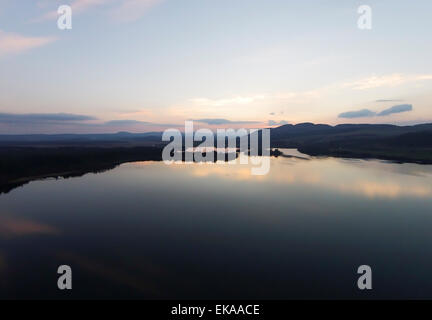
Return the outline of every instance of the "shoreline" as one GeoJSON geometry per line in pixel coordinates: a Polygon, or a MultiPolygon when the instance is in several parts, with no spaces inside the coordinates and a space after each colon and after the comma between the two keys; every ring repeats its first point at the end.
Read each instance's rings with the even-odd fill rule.
{"type": "MultiPolygon", "coordinates": [[[[59,161],[58,154],[45,155],[40,159],[38,159],[39,151],[36,155],[28,154],[28,150],[20,155],[22,159],[17,159],[17,154],[9,160],[9,166],[15,166],[15,173],[6,165],[7,159],[3,158],[0,167],[0,195],[8,193],[14,189],[22,186],[34,181],[39,181],[51,178],[57,179],[61,178],[65,179],[75,177],[79,177],[89,173],[99,173],[111,170],[125,163],[131,163],[141,161],[162,161],[161,154],[162,150],[158,148],[140,147],[138,150],[134,148],[116,148],[92,149],[93,153],[89,153],[89,149],[73,149],[74,155],[69,154],[70,158],[66,158],[67,161],[59,161]],[[75,162],[78,156],[79,161],[75,162]],[[25,167],[26,170],[21,170],[25,167]]],[[[355,154],[347,152],[330,152],[326,153],[322,152],[313,152],[301,148],[290,148],[311,157],[328,157],[363,160],[370,161],[386,161],[399,164],[409,163],[423,165],[432,165],[432,160],[428,161],[411,159],[405,159],[401,157],[380,156],[368,154],[355,154]]],[[[272,148],[271,156],[279,157],[288,157],[298,158],[302,160],[309,160],[311,159],[284,154],[280,149],[285,149],[280,147],[278,148],[272,148]]]]}

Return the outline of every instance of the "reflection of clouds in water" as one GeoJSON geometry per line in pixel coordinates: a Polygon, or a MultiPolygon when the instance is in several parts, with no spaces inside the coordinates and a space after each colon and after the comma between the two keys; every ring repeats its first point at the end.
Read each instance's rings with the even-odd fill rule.
{"type": "Polygon", "coordinates": [[[379,163],[375,165],[371,160],[360,166],[353,166],[349,161],[332,158],[322,159],[315,159],[308,161],[296,159],[272,158],[270,174],[262,176],[254,176],[250,174],[249,168],[238,166],[215,166],[211,167],[195,166],[191,169],[194,176],[201,177],[207,177],[211,175],[218,175],[228,179],[244,181],[249,180],[294,185],[314,186],[328,190],[345,193],[350,193],[370,198],[383,197],[387,198],[408,197],[415,197],[422,198],[432,196],[432,189],[429,185],[427,180],[419,179],[421,177],[412,175],[409,180],[404,174],[410,170],[418,170],[414,165],[402,173],[396,170],[385,167],[396,165],[391,163],[379,163]],[[292,165],[289,167],[285,166],[288,161],[292,165]]]}
{"type": "Polygon", "coordinates": [[[135,162],[131,162],[123,163],[118,166],[122,167],[126,166],[129,167],[133,167],[137,169],[138,169],[144,166],[153,166],[161,163],[158,161],[137,161],[135,162]]]}
{"type": "Polygon", "coordinates": [[[361,168],[366,168],[373,169],[377,171],[386,171],[395,173],[399,174],[415,176],[420,177],[427,177],[432,178],[432,165],[426,165],[411,163],[398,163],[382,160],[374,160],[352,159],[338,159],[338,160],[347,164],[361,168]]]}
{"type": "Polygon", "coordinates": [[[432,189],[427,187],[421,186],[415,186],[405,185],[393,183],[381,183],[374,181],[361,181],[351,185],[341,185],[339,189],[343,192],[359,193],[364,195],[370,198],[383,197],[391,198],[395,198],[403,196],[416,197],[430,197],[432,194],[432,189]]]}
{"type": "Polygon", "coordinates": [[[0,252],[0,293],[4,292],[3,291],[7,292],[7,290],[9,283],[10,278],[8,275],[8,269],[7,271],[8,266],[7,265],[5,256],[3,252],[1,250],[0,252]]]}
{"type": "MultiPolygon", "coordinates": [[[[222,163],[218,164],[196,164],[190,165],[191,174],[196,177],[202,177],[219,176],[229,180],[244,181],[256,181],[287,184],[304,183],[318,184],[321,180],[321,173],[316,170],[297,170],[302,167],[302,163],[308,161],[289,158],[280,158],[278,159],[272,158],[270,173],[266,175],[252,175],[251,172],[252,163],[247,165],[222,163]],[[288,168],[286,166],[287,163],[293,165],[288,168]]],[[[182,166],[189,166],[187,165],[179,165],[182,166]]]]}
{"type": "Polygon", "coordinates": [[[265,180],[265,175],[252,175],[250,167],[241,166],[225,164],[218,164],[216,165],[209,165],[208,167],[204,167],[204,165],[200,166],[194,166],[192,169],[192,174],[197,177],[220,176],[229,179],[241,181],[248,180],[253,180],[257,181],[261,180],[265,180]]]}
{"type": "Polygon", "coordinates": [[[62,261],[67,261],[71,266],[75,265],[90,273],[107,281],[118,285],[125,286],[138,291],[142,294],[146,294],[152,297],[164,297],[172,293],[169,292],[161,292],[161,283],[173,281],[184,281],[183,287],[191,285],[193,279],[187,279],[181,280],[176,273],[170,272],[158,265],[141,260],[136,262],[132,267],[124,267],[110,265],[107,262],[92,258],[65,251],[57,254],[62,261]]]}
{"type": "Polygon", "coordinates": [[[149,281],[144,281],[138,277],[127,272],[110,266],[103,262],[89,258],[69,252],[63,252],[58,254],[62,260],[66,261],[71,265],[75,265],[97,276],[118,284],[126,286],[140,291],[144,291],[154,296],[157,292],[157,286],[150,278],[149,281]]]}
{"type": "MultiPolygon", "coordinates": [[[[305,160],[296,158],[271,157],[270,174],[259,176],[251,174],[251,165],[230,164],[226,163],[210,164],[197,163],[189,164],[175,164],[168,166],[153,161],[156,170],[171,170],[176,174],[189,175],[198,179],[209,179],[213,177],[217,177],[223,180],[230,180],[242,182],[250,181],[256,183],[290,185],[297,187],[314,187],[340,193],[358,195],[369,198],[392,198],[405,197],[426,198],[432,196],[432,166],[428,165],[391,163],[378,160],[346,159],[329,157],[325,158],[312,158],[305,160]]],[[[297,156],[304,156],[295,150],[280,149],[286,154],[297,156]]]]}
{"type": "Polygon", "coordinates": [[[371,161],[357,160],[351,161],[344,159],[328,158],[306,161],[296,160],[295,165],[291,170],[284,168],[278,171],[278,161],[282,161],[279,159],[272,163],[272,171],[278,173],[272,177],[273,181],[302,184],[307,185],[313,185],[325,189],[365,196],[369,198],[382,197],[388,198],[407,197],[427,198],[432,196],[432,185],[430,181],[412,173],[421,171],[427,174],[432,171],[432,166],[424,166],[413,164],[402,164],[386,163],[379,161],[371,161]],[[412,174],[408,177],[406,176],[407,172],[412,174]]]}
{"type": "Polygon", "coordinates": [[[21,218],[18,218],[10,216],[0,216],[0,236],[10,237],[11,236],[18,236],[37,235],[42,234],[47,235],[51,235],[58,234],[59,230],[51,226],[44,224],[21,218]]]}
{"type": "Polygon", "coordinates": [[[6,260],[4,255],[1,251],[0,253],[0,276],[6,269],[6,260]]]}

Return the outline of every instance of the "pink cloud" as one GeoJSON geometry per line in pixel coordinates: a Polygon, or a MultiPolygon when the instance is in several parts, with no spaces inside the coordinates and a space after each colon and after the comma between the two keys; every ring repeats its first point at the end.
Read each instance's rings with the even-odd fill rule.
{"type": "Polygon", "coordinates": [[[13,33],[8,33],[0,30],[0,57],[4,55],[11,54],[20,53],[28,50],[46,45],[56,40],[56,38],[52,37],[31,37],[13,33]]]}
{"type": "MultiPolygon", "coordinates": [[[[73,14],[77,14],[82,13],[91,9],[94,7],[101,6],[109,4],[119,4],[110,11],[110,15],[114,20],[122,22],[129,22],[134,21],[138,19],[154,6],[162,2],[164,0],[123,0],[119,1],[109,0],[75,0],[70,3],[73,14]]],[[[42,16],[31,21],[32,22],[39,22],[47,20],[53,20],[58,18],[58,14],[56,10],[48,12],[42,16]]]]}
{"type": "Polygon", "coordinates": [[[113,1],[111,0],[77,0],[73,2],[71,6],[72,10],[73,10],[77,12],[81,12],[86,10],[94,6],[103,5],[107,3],[113,1]]]}
{"type": "MultiPolygon", "coordinates": [[[[75,0],[69,4],[72,9],[72,13],[81,13],[86,11],[92,8],[97,6],[104,5],[110,2],[113,2],[113,0],[75,0]]],[[[42,16],[32,20],[31,22],[41,22],[47,20],[54,20],[58,18],[59,16],[57,10],[52,10],[43,15],[42,16]]],[[[38,5],[42,7],[46,4],[42,2],[38,5]]],[[[56,5],[56,9],[57,7],[60,3],[57,3],[56,5]]]]}
{"type": "Polygon", "coordinates": [[[111,12],[111,16],[117,21],[124,22],[129,22],[137,20],[145,14],[149,10],[160,3],[164,0],[125,0],[120,6],[116,8],[111,12]]]}

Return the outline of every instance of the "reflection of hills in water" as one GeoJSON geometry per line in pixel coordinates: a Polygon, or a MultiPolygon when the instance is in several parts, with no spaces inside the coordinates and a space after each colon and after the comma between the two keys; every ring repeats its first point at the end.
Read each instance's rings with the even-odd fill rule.
{"type": "Polygon", "coordinates": [[[273,153],[279,156],[287,158],[293,158],[303,160],[310,160],[311,158],[309,155],[302,153],[296,149],[279,148],[275,148],[277,149],[274,149],[273,153]]]}
{"type": "MultiPolygon", "coordinates": [[[[122,163],[136,161],[161,160],[163,145],[160,139],[160,133],[138,134],[127,134],[121,133],[104,135],[42,135],[0,136],[0,192],[7,192],[23,184],[36,179],[79,176],[89,172],[99,172],[111,169],[122,163]]],[[[344,158],[385,159],[395,161],[404,161],[416,163],[431,163],[432,152],[431,124],[403,127],[387,125],[339,125],[334,127],[326,125],[305,124],[285,125],[271,130],[271,156],[303,160],[309,160],[318,157],[334,156],[344,158]]],[[[220,154],[224,153],[225,161],[230,161],[238,157],[238,148],[220,150],[214,148],[205,151],[214,153],[214,161],[221,159],[220,154]]],[[[409,165],[402,165],[395,170],[403,170],[408,174],[413,174],[409,165]]],[[[259,141],[257,154],[261,155],[261,145],[259,141]]],[[[188,150],[181,152],[184,160],[188,150]]],[[[391,166],[384,166],[385,170],[393,170],[391,166]]],[[[361,166],[364,162],[351,160],[361,166]]],[[[197,151],[202,151],[195,147],[197,151]]],[[[422,174],[420,169],[418,174],[422,174]]]]}
{"type": "MultiPolygon", "coordinates": [[[[49,178],[63,178],[78,177],[88,173],[100,173],[114,168],[120,164],[128,162],[145,161],[162,161],[162,147],[150,147],[146,146],[134,147],[114,147],[110,146],[102,147],[63,147],[39,147],[35,148],[27,147],[4,147],[0,149],[0,193],[6,193],[33,180],[39,180],[49,178]]],[[[214,150],[213,160],[221,159],[218,155],[223,154],[222,158],[225,161],[235,160],[238,154],[235,150],[225,149],[227,150],[214,150]]],[[[181,157],[184,162],[186,153],[182,152],[181,157]]]]}
{"type": "Polygon", "coordinates": [[[96,173],[105,171],[114,168],[121,163],[145,160],[161,160],[161,155],[162,149],[157,147],[104,148],[84,147],[52,147],[48,148],[44,147],[33,148],[27,147],[9,147],[0,149],[0,192],[4,193],[33,180],[37,180],[45,178],[56,178],[61,177],[66,178],[80,176],[91,172],[96,173]]]}
{"type": "MultiPolygon", "coordinates": [[[[218,165],[204,164],[193,165],[183,162],[168,166],[160,161],[160,154],[148,153],[144,159],[137,160],[125,159],[107,164],[87,162],[85,167],[78,167],[74,172],[70,166],[61,167],[60,163],[55,166],[56,171],[45,174],[24,176],[2,185],[1,193],[6,193],[15,188],[34,180],[41,180],[47,178],[62,178],[79,177],[89,173],[100,173],[112,169],[125,162],[132,162],[134,166],[140,167],[144,164],[153,168],[162,168],[167,171],[180,169],[192,177],[217,177],[242,181],[253,181],[258,183],[285,184],[298,184],[313,187],[323,187],[327,189],[345,193],[359,193],[371,197],[381,197],[414,196],[419,197],[432,196],[432,190],[421,182],[425,182],[432,177],[432,166],[415,164],[400,164],[377,160],[348,159],[328,157],[312,157],[304,154],[295,149],[281,148],[272,152],[276,155],[270,159],[270,171],[267,175],[257,176],[251,174],[252,163],[232,165],[229,161],[218,165]],[[393,175],[400,176],[407,176],[406,180],[398,179],[396,184],[393,175]],[[416,177],[411,184],[409,176],[416,177]],[[418,180],[418,178],[425,178],[425,180],[418,180]]],[[[35,170],[44,169],[36,167],[35,170]]],[[[33,169],[28,168],[27,173],[33,169]]]]}
{"type": "Polygon", "coordinates": [[[70,172],[66,172],[50,173],[43,175],[38,175],[19,178],[5,183],[0,185],[0,193],[7,193],[14,189],[22,186],[33,181],[55,179],[53,180],[62,179],[66,179],[70,178],[81,177],[86,174],[91,173],[96,174],[105,172],[113,169],[119,165],[109,165],[104,168],[93,169],[93,170],[89,169],[80,171],[70,172]]]}
{"type": "Polygon", "coordinates": [[[74,291],[75,298],[104,297],[109,294],[113,297],[170,298],[200,297],[217,298],[231,293],[233,298],[251,297],[256,298],[320,298],[339,297],[341,290],[348,289],[343,296],[350,298],[361,297],[356,289],[356,267],[364,262],[374,266],[374,277],[384,289],[374,291],[379,298],[408,296],[421,298],[430,296],[432,285],[427,281],[432,261],[429,254],[432,194],[432,166],[413,164],[400,164],[369,160],[352,160],[329,157],[304,159],[296,150],[281,149],[285,156],[270,157],[271,171],[265,176],[251,175],[250,165],[181,163],[168,165],[160,161],[129,162],[98,175],[89,174],[75,179],[38,181],[0,197],[0,240],[8,244],[0,251],[0,263],[27,276],[9,278],[6,286],[0,286],[0,297],[10,297],[12,291],[16,296],[41,297],[62,294],[57,290],[43,290],[51,284],[53,266],[67,262],[75,265],[80,275],[93,281],[78,281],[79,290],[74,291]],[[414,276],[405,281],[397,281],[408,274],[414,276]],[[382,270],[389,271],[393,277],[388,277],[382,270]]]}
{"type": "MultiPolygon", "coordinates": [[[[356,160],[327,157],[310,157],[307,161],[297,150],[289,149],[282,149],[286,156],[271,157],[270,172],[266,175],[260,176],[252,175],[250,171],[250,165],[234,165],[226,164],[215,166],[194,165],[180,164],[167,167],[168,172],[173,172],[173,176],[180,172],[194,179],[208,178],[241,182],[252,182],[266,188],[271,188],[277,194],[288,188],[295,186],[303,189],[306,194],[315,190],[325,190],[344,195],[356,195],[368,198],[385,198],[392,199],[404,197],[417,198],[426,198],[432,196],[432,166],[428,165],[391,163],[378,160],[356,160]]],[[[163,164],[153,163],[154,171],[163,164]]],[[[139,163],[129,165],[139,167],[139,163]]]]}
{"type": "MultiPolygon", "coordinates": [[[[18,156],[12,152],[8,155],[12,157],[13,164],[5,165],[5,158],[3,158],[2,172],[0,182],[0,193],[6,193],[31,181],[51,178],[53,179],[79,177],[89,173],[101,173],[113,169],[124,162],[161,161],[161,149],[157,148],[132,148],[127,151],[123,150],[107,149],[86,150],[85,155],[78,149],[74,150],[74,155],[66,148],[59,157],[55,148],[47,152],[43,149],[35,149],[18,156]],[[76,158],[80,155],[84,156],[77,161],[76,158]],[[67,156],[67,161],[63,158],[67,156]]],[[[403,164],[377,160],[371,160],[319,157],[314,157],[301,153],[297,149],[281,148],[272,150],[273,159],[310,160],[331,160],[339,163],[360,168],[374,169],[378,171],[387,171],[407,175],[412,175],[420,177],[430,177],[432,173],[431,166],[420,165],[407,163],[403,164]]],[[[264,177],[257,177],[251,176],[249,167],[242,165],[231,167],[230,174],[245,179],[265,180],[274,178],[276,182],[287,175],[281,171],[278,177],[271,174],[264,177]]],[[[201,167],[199,175],[204,176],[219,173],[227,174],[226,169],[218,165],[211,168],[207,166],[201,167]]],[[[304,178],[289,176],[287,181],[300,180],[311,181],[309,172],[303,172],[304,178]]],[[[225,161],[229,161],[238,157],[238,152],[225,154],[225,161]]],[[[276,168],[278,162],[272,161],[273,172],[276,168]]],[[[215,150],[214,159],[217,160],[217,153],[222,150],[215,150]]],[[[340,175],[344,172],[335,172],[335,175],[340,175]]]]}

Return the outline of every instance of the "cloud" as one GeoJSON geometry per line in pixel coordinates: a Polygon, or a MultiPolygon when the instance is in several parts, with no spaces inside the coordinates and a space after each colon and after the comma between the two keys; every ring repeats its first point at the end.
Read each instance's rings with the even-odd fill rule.
{"type": "Polygon", "coordinates": [[[56,37],[31,37],[13,33],[8,33],[0,30],[0,57],[4,55],[21,53],[22,52],[46,45],[56,40],[56,37]]]}
{"type": "Polygon", "coordinates": [[[394,99],[395,100],[391,99],[378,99],[380,100],[376,100],[374,101],[379,103],[384,102],[400,102],[404,100],[394,99]]]}
{"type": "Polygon", "coordinates": [[[133,109],[128,110],[120,110],[114,111],[122,117],[129,118],[144,118],[142,117],[150,118],[155,116],[154,112],[152,110],[146,109],[133,109]]]}
{"type": "Polygon", "coordinates": [[[209,125],[216,125],[235,124],[250,124],[261,123],[258,121],[233,121],[225,119],[195,119],[197,120],[192,120],[194,121],[208,124],[209,125]]]}
{"type": "Polygon", "coordinates": [[[339,118],[349,118],[347,119],[356,118],[372,117],[377,116],[387,116],[392,114],[406,112],[414,110],[411,104],[403,104],[401,105],[396,105],[387,109],[384,110],[378,113],[370,110],[368,109],[361,109],[363,110],[345,112],[338,115],[339,118]]]}
{"type": "Polygon", "coordinates": [[[411,104],[403,104],[401,105],[397,105],[384,110],[377,114],[377,116],[385,116],[390,115],[395,113],[399,113],[411,111],[413,110],[413,108],[411,104]]]}
{"type": "Polygon", "coordinates": [[[179,127],[179,124],[159,123],[147,122],[143,121],[133,120],[110,120],[112,121],[107,121],[101,124],[91,124],[95,126],[118,127],[143,128],[144,126],[149,127],[179,127]]]}
{"type": "Polygon", "coordinates": [[[135,120],[125,119],[113,120],[104,122],[100,121],[96,118],[91,116],[74,114],[60,113],[25,114],[0,113],[0,134],[9,134],[62,133],[105,133],[121,131],[141,132],[150,131],[161,131],[167,128],[177,128],[181,127],[180,125],[164,123],[155,123],[135,120]]]}
{"type": "Polygon", "coordinates": [[[282,125],[289,124],[289,122],[285,121],[286,120],[276,121],[272,120],[268,120],[268,125],[271,126],[282,125]]]}
{"type": "Polygon", "coordinates": [[[71,122],[91,120],[96,120],[96,118],[90,116],[62,113],[56,113],[48,114],[50,113],[42,114],[20,114],[4,113],[0,113],[0,123],[22,123],[35,122],[39,123],[44,122],[71,122]]]}
{"type": "MultiPolygon", "coordinates": [[[[93,7],[106,4],[113,1],[114,0],[74,0],[70,5],[73,14],[81,13],[86,11],[93,7]]],[[[55,10],[50,11],[39,17],[32,20],[31,22],[39,22],[47,20],[53,20],[58,19],[59,15],[57,11],[57,6],[55,10]]],[[[46,6],[46,4],[39,3],[39,6],[46,6]]],[[[59,4],[56,5],[60,5],[60,2],[59,4]]]]}
{"type": "Polygon", "coordinates": [[[350,87],[355,90],[362,90],[381,87],[388,86],[395,86],[401,84],[405,81],[403,74],[391,74],[393,75],[375,76],[375,75],[370,77],[361,79],[357,81],[345,84],[345,86],[350,87]]]}
{"type": "Polygon", "coordinates": [[[351,88],[355,90],[362,90],[378,88],[383,87],[393,87],[407,83],[412,82],[423,81],[428,80],[432,80],[432,74],[415,75],[397,74],[393,74],[380,76],[375,75],[352,82],[342,84],[342,87],[347,87],[351,88]]]}
{"type": "MultiPolygon", "coordinates": [[[[124,22],[131,22],[136,20],[143,16],[150,9],[165,0],[116,0],[75,0],[70,4],[73,14],[78,14],[83,13],[95,7],[103,6],[109,4],[120,4],[109,10],[109,14],[114,20],[124,22]]],[[[53,20],[59,17],[57,10],[52,10],[31,21],[34,22],[39,22],[47,20],[53,20]]]]}
{"type": "Polygon", "coordinates": [[[339,118],[347,118],[349,119],[354,118],[371,117],[376,115],[376,113],[368,109],[361,109],[363,110],[345,112],[338,115],[339,118]]]}
{"type": "Polygon", "coordinates": [[[71,5],[72,10],[76,12],[82,12],[87,10],[95,6],[107,4],[108,3],[113,1],[111,0],[75,0],[71,5]]]}
{"type": "Polygon", "coordinates": [[[261,100],[265,98],[265,96],[261,95],[256,95],[252,96],[239,96],[231,98],[220,99],[216,99],[200,98],[190,99],[190,103],[191,102],[198,105],[205,106],[210,106],[215,107],[237,105],[245,105],[253,103],[257,101],[257,100],[261,100]]]}
{"type": "Polygon", "coordinates": [[[146,124],[150,124],[149,122],[145,122],[136,120],[113,120],[103,123],[106,125],[129,125],[146,124]]]}
{"type": "Polygon", "coordinates": [[[116,8],[111,12],[111,16],[114,20],[124,22],[130,22],[138,20],[140,18],[152,8],[162,2],[164,0],[125,0],[120,6],[116,8]]]}

